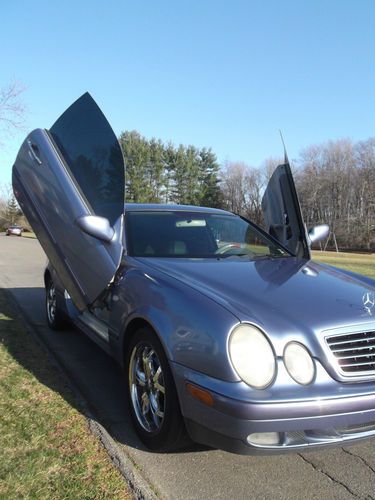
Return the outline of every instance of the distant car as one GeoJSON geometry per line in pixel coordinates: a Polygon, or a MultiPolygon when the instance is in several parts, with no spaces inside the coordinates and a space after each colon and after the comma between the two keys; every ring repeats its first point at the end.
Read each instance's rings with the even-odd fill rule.
{"type": "Polygon", "coordinates": [[[276,453],[356,441],[375,436],[375,280],[313,262],[310,258],[310,244],[327,234],[327,227],[317,227],[306,233],[289,164],[281,165],[274,172],[265,191],[262,205],[268,233],[240,216],[222,210],[185,206],[124,204],[124,163],[117,139],[101,111],[89,95],[85,94],[60,117],[50,130],[37,129],[27,137],[20,150],[13,168],[13,186],[16,197],[51,262],[44,273],[47,321],[52,329],[60,328],[67,317],[124,367],[130,413],[139,436],[150,449],[161,451],[173,450],[185,444],[189,435],[196,442],[240,453],[276,453]]]}
{"type": "Polygon", "coordinates": [[[6,230],[6,236],[14,235],[17,236],[22,236],[22,231],[23,231],[22,227],[21,227],[14,225],[10,225],[6,230]]]}

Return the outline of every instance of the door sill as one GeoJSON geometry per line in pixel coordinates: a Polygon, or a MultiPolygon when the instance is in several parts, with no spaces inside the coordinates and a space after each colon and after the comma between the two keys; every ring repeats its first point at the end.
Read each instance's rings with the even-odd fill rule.
{"type": "Polygon", "coordinates": [[[99,337],[99,338],[109,344],[109,337],[108,326],[102,321],[98,319],[91,313],[87,311],[85,311],[76,318],[81,322],[99,337]]]}

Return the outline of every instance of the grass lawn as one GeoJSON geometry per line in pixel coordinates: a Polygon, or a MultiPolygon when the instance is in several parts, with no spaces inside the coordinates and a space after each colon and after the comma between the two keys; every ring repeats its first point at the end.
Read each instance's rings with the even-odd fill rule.
{"type": "Polygon", "coordinates": [[[342,253],[313,251],[312,256],[313,260],[342,268],[375,278],[375,254],[342,253]]]}
{"type": "Polygon", "coordinates": [[[4,291],[0,289],[0,474],[0,499],[30,498],[41,499],[106,499],[130,499],[131,495],[123,478],[111,462],[105,451],[89,430],[85,417],[75,408],[77,404],[73,394],[67,386],[57,369],[51,365],[45,353],[25,330],[6,300],[4,291]]]}
{"type": "Polygon", "coordinates": [[[22,235],[22,237],[30,238],[34,238],[35,240],[36,236],[34,232],[23,232],[22,235]]]}

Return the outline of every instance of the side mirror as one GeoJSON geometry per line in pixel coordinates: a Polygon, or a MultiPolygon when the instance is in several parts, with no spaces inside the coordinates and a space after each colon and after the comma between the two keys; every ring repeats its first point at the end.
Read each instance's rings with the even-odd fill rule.
{"type": "Polygon", "coordinates": [[[329,235],[329,226],[327,225],[318,225],[309,230],[308,235],[310,241],[310,245],[316,242],[320,241],[325,238],[329,235]]]}
{"type": "Polygon", "coordinates": [[[108,219],[98,216],[90,215],[86,215],[76,219],[76,223],[81,230],[89,235],[101,240],[107,242],[111,241],[115,233],[114,229],[110,225],[108,219]]]}

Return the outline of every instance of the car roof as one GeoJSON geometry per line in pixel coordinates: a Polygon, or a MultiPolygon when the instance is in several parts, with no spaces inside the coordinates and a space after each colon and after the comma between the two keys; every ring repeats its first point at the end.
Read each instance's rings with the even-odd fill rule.
{"type": "Polygon", "coordinates": [[[183,211],[205,213],[221,214],[230,215],[234,215],[233,213],[223,210],[214,208],[189,205],[166,204],[136,203],[125,203],[125,211],[183,211]]]}

